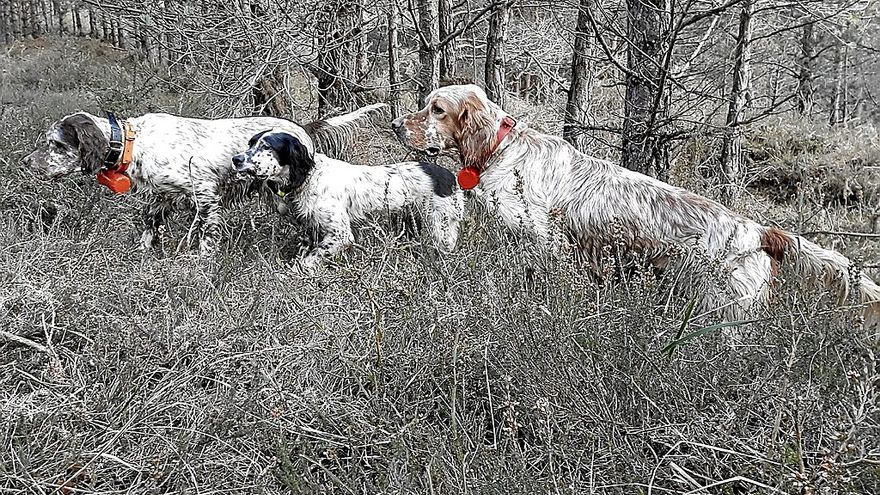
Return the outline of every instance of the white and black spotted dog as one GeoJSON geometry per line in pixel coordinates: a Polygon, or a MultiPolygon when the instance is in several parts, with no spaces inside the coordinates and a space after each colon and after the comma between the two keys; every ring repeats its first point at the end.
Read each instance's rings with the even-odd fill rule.
{"type": "MultiPolygon", "coordinates": [[[[354,128],[387,105],[378,104],[365,107],[349,114],[301,126],[283,119],[268,117],[254,117],[208,120],[156,113],[129,119],[122,124],[133,132],[131,163],[125,171],[133,191],[149,193],[149,201],[144,210],[144,229],[140,244],[143,249],[150,249],[158,241],[158,232],[182,197],[191,199],[197,212],[200,229],[200,252],[213,252],[221,235],[221,200],[239,199],[260,188],[260,183],[247,184],[233,180],[230,162],[233,155],[241,150],[255,133],[267,128],[277,128],[297,137],[310,156],[315,153],[315,142],[322,150],[330,152],[352,136],[354,128]]],[[[45,144],[24,158],[25,165],[37,174],[49,178],[59,178],[78,171],[91,175],[99,174],[114,166],[106,157],[111,156],[112,129],[110,120],[83,112],[79,112],[60,119],[47,131],[45,144]]]]}
{"type": "Polygon", "coordinates": [[[318,153],[312,157],[305,142],[296,134],[280,128],[255,134],[249,143],[249,148],[231,159],[237,173],[264,180],[274,192],[288,201],[294,213],[319,234],[315,246],[301,262],[305,267],[312,268],[328,257],[353,244],[352,224],[376,212],[416,209],[430,227],[435,247],[444,252],[454,249],[463,212],[463,198],[456,186],[453,174],[440,166],[431,163],[407,162],[378,166],[356,165],[318,153]]]}

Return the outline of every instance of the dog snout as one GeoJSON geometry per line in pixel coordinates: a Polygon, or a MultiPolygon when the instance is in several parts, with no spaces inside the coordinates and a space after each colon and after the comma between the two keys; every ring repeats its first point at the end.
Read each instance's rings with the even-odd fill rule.
{"type": "Polygon", "coordinates": [[[245,161],[246,161],[246,157],[242,154],[237,154],[232,157],[233,166],[236,171],[241,172],[245,171],[247,168],[245,161]]]}
{"type": "Polygon", "coordinates": [[[391,126],[393,130],[398,131],[402,129],[404,121],[404,117],[398,117],[391,122],[391,126]]]}

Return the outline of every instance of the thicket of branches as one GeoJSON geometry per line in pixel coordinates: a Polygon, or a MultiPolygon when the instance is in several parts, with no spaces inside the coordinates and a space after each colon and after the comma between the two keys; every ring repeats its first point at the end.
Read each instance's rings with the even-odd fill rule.
{"type": "Polygon", "coordinates": [[[477,82],[507,108],[507,95],[550,110],[552,129],[583,150],[597,144],[616,148],[621,164],[665,180],[683,139],[706,136],[719,142],[707,168],[724,185],[723,199],[735,199],[743,173],[743,130],[769,116],[786,112],[842,126],[877,118],[875,102],[878,4],[872,0],[809,0],[782,3],[763,0],[620,0],[612,2],[516,0],[333,0],[171,0],[157,1],[81,0],[0,0],[0,39],[7,42],[54,33],[96,37],[133,51],[182,89],[224,97],[235,110],[287,116],[303,105],[295,81],[305,80],[316,98],[318,114],[326,115],[378,99],[391,101],[394,115],[415,106],[417,99],[444,82],[477,82]]]}

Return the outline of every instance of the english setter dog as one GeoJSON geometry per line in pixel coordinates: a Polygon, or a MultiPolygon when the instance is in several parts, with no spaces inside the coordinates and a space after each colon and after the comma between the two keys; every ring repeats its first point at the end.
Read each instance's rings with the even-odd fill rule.
{"type": "Polygon", "coordinates": [[[305,268],[313,268],[326,258],[353,244],[352,224],[364,219],[369,214],[383,211],[418,210],[430,226],[435,247],[442,251],[451,251],[455,247],[463,211],[462,192],[456,188],[454,175],[446,169],[430,163],[408,162],[378,166],[356,165],[317,153],[313,157],[299,135],[280,128],[253,135],[248,149],[232,158],[232,165],[237,173],[265,181],[273,192],[287,201],[294,213],[319,234],[316,245],[302,261],[305,268]]]}
{"type": "Polygon", "coordinates": [[[315,153],[315,142],[327,148],[339,146],[352,135],[355,128],[387,105],[376,103],[348,114],[301,126],[287,120],[268,117],[253,117],[206,120],[156,113],[128,119],[120,125],[111,114],[105,119],[82,111],[66,116],[52,126],[46,134],[46,143],[23,160],[33,172],[48,178],[64,177],[78,170],[88,175],[97,175],[98,181],[116,192],[125,192],[130,189],[149,193],[149,201],[143,212],[144,228],[140,246],[147,251],[157,242],[159,230],[173,211],[178,199],[190,198],[194,203],[200,228],[199,250],[205,254],[214,251],[221,234],[221,200],[238,199],[260,187],[258,183],[245,184],[230,180],[233,174],[229,164],[232,156],[243,148],[251,136],[265,128],[277,128],[297,137],[311,156],[315,153]]]}
{"type": "MultiPolygon", "coordinates": [[[[728,320],[752,315],[769,300],[773,280],[783,260],[793,258],[797,273],[810,284],[819,281],[845,299],[850,291],[851,261],[836,251],[827,250],[799,236],[754,222],[707,198],[604,161],[584,155],[562,139],[537,132],[509,116],[476,85],[442,87],[428,95],[424,109],[394,120],[391,127],[406,146],[433,155],[456,150],[464,167],[458,178],[463,187],[482,186],[482,197],[509,227],[524,230],[554,251],[563,245],[554,230],[556,225],[594,267],[598,267],[604,251],[624,249],[644,257],[658,268],[666,268],[670,261],[670,252],[695,247],[722,265],[722,286],[707,292],[701,301],[703,309],[716,310],[728,320]]],[[[880,310],[880,288],[862,272],[855,281],[863,303],[867,303],[866,321],[875,322],[880,310]]],[[[697,262],[681,267],[696,275],[697,262]]]]}

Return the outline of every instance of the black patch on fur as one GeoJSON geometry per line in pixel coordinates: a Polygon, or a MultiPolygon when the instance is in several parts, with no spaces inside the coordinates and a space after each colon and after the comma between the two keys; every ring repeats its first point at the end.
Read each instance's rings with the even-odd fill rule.
{"type": "Polygon", "coordinates": [[[82,172],[90,175],[96,173],[103,167],[105,158],[109,147],[109,141],[91,117],[82,113],[77,113],[62,120],[59,124],[59,129],[65,142],[79,151],[82,172]]]}
{"type": "Polygon", "coordinates": [[[270,131],[266,130],[268,131],[263,131],[253,136],[248,142],[248,146],[249,148],[253,148],[260,138],[270,131]]]}
{"type": "Polygon", "coordinates": [[[456,180],[454,175],[448,170],[438,165],[425,162],[419,162],[418,165],[423,172],[430,177],[432,181],[434,194],[440,197],[447,197],[452,195],[454,191],[456,180]]]}
{"type": "Polygon", "coordinates": [[[270,134],[263,139],[266,144],[271,147],[278,157],[279,163],[282,167],[288,167],[288,181],[280,190],[286,193],[299,189],[303,184],[315,166],[315,163],[309,152],[308,148],[298,139],[290,134],[282,132],[270,134]]]}

